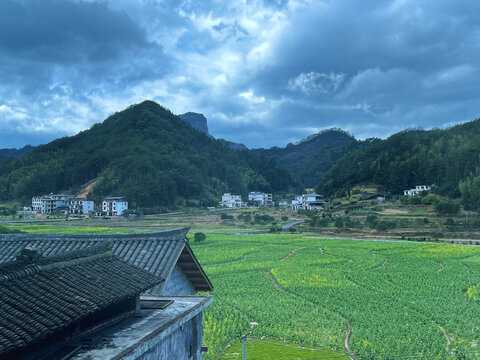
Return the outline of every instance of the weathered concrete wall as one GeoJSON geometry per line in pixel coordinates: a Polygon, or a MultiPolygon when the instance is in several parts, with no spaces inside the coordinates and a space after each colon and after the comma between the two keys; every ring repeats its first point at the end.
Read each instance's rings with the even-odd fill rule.
{"type": "Polygon", "coordinates": [[[186,276],[178,265],[175,265],[174,269],[168,279],[162,292],[162,296],[166,296],[171,295],[175,296],[190,295],[194,295],[195,291],[192,285],[186,276]]]}
{"type": "Polygon", "coordinates": [[[137,359],[142,360],[174,359],[177,360],[202,360],[202,355],[201,351],[203,328],[203,314],[201,311],[200,313],[174,331],[174,332],[165,338],[157,345],[149,350],[137,359]]]}

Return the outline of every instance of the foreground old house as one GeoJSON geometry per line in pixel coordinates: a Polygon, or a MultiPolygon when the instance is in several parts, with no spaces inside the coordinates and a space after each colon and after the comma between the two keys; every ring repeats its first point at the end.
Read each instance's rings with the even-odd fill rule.
{"type": "Polygon", "coordinates": [[[213,301],[210,296],[192,296],[196,291],[212,291],[212,285],[200,266],[185,238],[188,229],[143,234],[99,235],[40,235],[20,234],[0,236],[0,282],[2,293],[0,307],[0,357],[42,359],[202,359],[203,310],[213,301]],[[30,315],[36,318],[37,326],[29,320],[30,315]],[[13,330],[6,327],[4,323],[17,327],[13,330]],[[31,310],[27,305],[32,305],[36,311],[31,310]],[[107,245],[112,250],[104,250],[107,245]]]}

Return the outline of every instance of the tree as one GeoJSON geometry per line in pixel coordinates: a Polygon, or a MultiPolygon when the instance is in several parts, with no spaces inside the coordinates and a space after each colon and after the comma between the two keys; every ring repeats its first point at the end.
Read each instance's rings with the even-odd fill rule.
{"type": "Polygon", "coordinates": [[[206,235],[202,232],[198,232],[194,234],[194,242],[198,242],[199,243],[204,241],[205,239],[206,241],[206,235]]]}
{"type": "Polygon", "coordinates": [[[438,213],[443,214],[456,214],[460,211],[460,206],[457,204],[451,201],[441,201],[436,204],[435,209],[438,213]]]}

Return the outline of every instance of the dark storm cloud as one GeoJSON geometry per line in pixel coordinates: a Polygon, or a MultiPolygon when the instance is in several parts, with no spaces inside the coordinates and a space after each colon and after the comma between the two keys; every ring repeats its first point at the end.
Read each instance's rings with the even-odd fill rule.
{"type": "Polygon", "coordinates": [[[0,131],[18,134],[18,147],[36,136],[43,139],[49,134],[72,134],[107,116],[145,98],[153,99],[177,113],[190,111],[203,112],[208,119],[211,134],[255,147],[281,146],[332,126],[344,128],[359,137],[385,136],[408,127],[440,127],[474,119],[479,116],[480,100],[476,95],[480,92],[480,28],[476,17],[480,10],[480,2],[473,0],[450,1],[368,0],[305,1],[301,0],[200,1],[148,0],[85,1],[77,0],[5,0],[0,3],[0,131]]]}

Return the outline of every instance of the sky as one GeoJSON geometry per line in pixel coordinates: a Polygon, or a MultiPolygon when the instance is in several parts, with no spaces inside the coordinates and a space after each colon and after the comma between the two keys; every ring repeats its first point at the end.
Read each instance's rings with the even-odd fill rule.
{"type": "Polygon", "coordinates": [[[60,136],[74,135],[118,111],[147,99],[155,101],[178,115],[190,111],[205,114],[211,135],[255,147],[284,146],[327,128],[337,127],[348,131],[357,138],[385,137],[407,128],[444,128],[480,117],[480,0],[304,0],[223,1],[209,0],[0,0],[0,148],[46,143],[60,136]]]}

